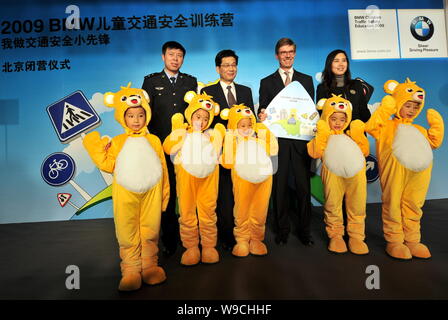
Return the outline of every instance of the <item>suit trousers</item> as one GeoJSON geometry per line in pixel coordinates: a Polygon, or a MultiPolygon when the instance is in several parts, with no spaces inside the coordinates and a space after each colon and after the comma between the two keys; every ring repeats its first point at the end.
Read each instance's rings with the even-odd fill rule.
{"type": "Polygon", "coordinates": [[[162,213],[161,220],[161,239],[164,246],[169,249],[175,249],[180,240],[179,227],[178,217],[176,213],[176,202],[177,198],[176,191],[176,183],[174,166],[171,160],[169,155],[165,155],[169,178],[170,190],[170,196],[168,205],[166,211],[162,213]]]}
{"type": "Polygon", "coordinates": [[[216,211],[217,215],[218,239],[223,243],[232,248],[236,243],[233,233],[234,225],[234,218],[233,213],[234,205],[233,186],[231,176],[231,169],[226,169],[219,165],[219,184],[217,204],[216,211]]]}
{"type": "Polygon", "coordinates": [[[311,159],[308,154],[307,149],[307,141],[279,138],[278,141],[279,147],[277,171],[274,176],[272,197],[273,197],[274,221],[277,233],[283,236],[287,236],[291,230],[289,218],[290,204],[290,197],[297,201],[298,229],[298,236],[302,238],[310,238],[311,208],[311,187],[310,183],[311,173],[311,159]],[[288,181],[291,175],[293,176],[295,190],[291,190],[288,186],[288,181]]]}

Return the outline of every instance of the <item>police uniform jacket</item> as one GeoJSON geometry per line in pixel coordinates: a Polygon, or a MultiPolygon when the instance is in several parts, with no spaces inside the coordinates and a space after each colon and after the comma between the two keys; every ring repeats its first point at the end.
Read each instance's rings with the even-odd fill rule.
{"type": "Polygon", "coordinates": [[[171,133],[171,117],[176,113],[181,113],[183,114],[188,104],[184,100],[184,96],[186,92],[192,90],[196,92],[197,86],[197,79],[190,75],[179,72],[177,79],[173,86],[171,82],[164,71],[152,74],[145,76],[142,87],[148,94],[150,98],[150,105],[153,113],[151,123],[149,128],[150,132],[156,135],[163,141],[171,133]]]}

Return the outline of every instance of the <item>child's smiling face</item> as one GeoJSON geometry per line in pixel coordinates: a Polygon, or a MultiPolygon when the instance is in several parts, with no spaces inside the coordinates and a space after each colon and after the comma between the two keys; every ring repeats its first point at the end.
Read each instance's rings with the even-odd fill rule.
{"type": "Polygon", "coordinates": [[[126,110],[125,115],[125,123],[128,128],[134,131],[138,131],[144,127],[146,123],[146,115],[145,111],[143,107],[131,107],[126,110]]]}
{"type": "Polygon", "coordinates": [[[410,119],[414,118],[417,114],[420,108],[420,104],[418,102],[412,101],[406,101],[408,102],[404,103],[400,110],[399,114],[401,118],[406,119],[410,119]]]}
{"type": "Polygon", "coordinates": [[[347,121],[347,115],[343,112],[335,112],[330,116],[329,120],[329,123],[330,129],[337,131],[343,130],[344,127],[347,121]]]}
{"type": "Polygon", "coordinates": [[[243,136],[248,136],[252,134],[253,128],[251,119],[247,118],[243,118],[245,119],[242,119],[238,122],[237,127],[239,134],[243,136]]]}

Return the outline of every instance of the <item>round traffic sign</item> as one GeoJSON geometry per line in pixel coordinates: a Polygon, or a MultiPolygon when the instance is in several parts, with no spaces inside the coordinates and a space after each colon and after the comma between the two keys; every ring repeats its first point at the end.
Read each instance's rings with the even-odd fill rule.
{"type": "Polygon", "coordinates": [[[378,160],[371,154],[366,157],[366,170],[367,182],[370,183],[371,183],[377,180],[379,177],[378,160]]]}
{"type": "Polygon", "coordinates": [[[61,186],[65,184],[71,180],[75,172],[75,163],[72,157],[65,153],[61,152],[57,152],[48,156],[43,162],[41,168],[41,175],[44,181],[48,184],[52,186],[61,186]]]}

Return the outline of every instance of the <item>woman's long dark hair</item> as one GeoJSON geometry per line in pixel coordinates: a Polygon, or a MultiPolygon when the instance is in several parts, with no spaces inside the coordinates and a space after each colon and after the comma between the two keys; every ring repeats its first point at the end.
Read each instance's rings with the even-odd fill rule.
{"type": "Polygon", "coordinates": [[[337,54],[342,53],[345,55],[347,62],[347,69],[344,75],[344,87],[351,84],[352,82],[350,68],[349,60],[347,55],[345,51],[340,49],[336,49],[328,54],[326,60],[324,69],[322,73],[321,81],[327,89],[331,90],[336,87],[336,80],[334,75],[331,69],[332,63],[337,54]]]}

